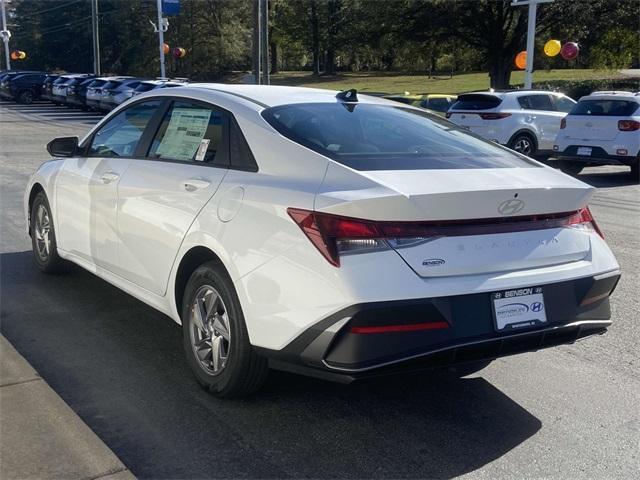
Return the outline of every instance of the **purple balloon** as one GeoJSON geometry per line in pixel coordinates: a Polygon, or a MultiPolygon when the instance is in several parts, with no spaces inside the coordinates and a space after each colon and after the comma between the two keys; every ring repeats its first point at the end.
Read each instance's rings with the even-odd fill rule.
{"type": "Polygon", "coordinates": [[[560,54],[564,60],[573,60],[578,56],[579,52],[579,47],[577,43],[573,42],[568,42],[561,46],[560,54]]]}

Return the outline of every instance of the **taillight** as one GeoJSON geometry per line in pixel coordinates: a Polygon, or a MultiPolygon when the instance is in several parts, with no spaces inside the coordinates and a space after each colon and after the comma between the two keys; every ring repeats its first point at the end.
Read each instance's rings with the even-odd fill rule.
{"type": "Polygon", "coordinates": [[[633,120],[619,120],[618,123],[618,130],[621,131],[635,131],[640,129],[640,122],[633,120]]]}
{"type": "Polygon", "coordinates": [[[565,129],[567,124],[566,120],[567,119],[563,118],[560,123],[560,129],[565,129]]]}
{"type": "Polygon", "coordinates": [[[604,235],[603,233],[597,224],[589,208],[585,207],[574,214],[568,218],[566,226],[571,227],[584,228],[591,229],[597,233],[600,237],[604,239],[604,235]]]}
{"type": "Polygon", "coordinates": [[[512,114],[508,113],[479,113],[480,117],[485,120],[495,120],[509,117],[512,114]]]}
{"type": "Polygon", "coordinates": [[[459,220],[425,221],[404,221],[398,222],[365,220],[288,207],[287,212],[322,255],[334,266],[340,267],[340,255],[359,253],[406,247],[421,243],[435,237],[482,235],[539,230],[566,227],[591,229],[604,238],[588,208],[573,212],[507,217],[459,220]]]}

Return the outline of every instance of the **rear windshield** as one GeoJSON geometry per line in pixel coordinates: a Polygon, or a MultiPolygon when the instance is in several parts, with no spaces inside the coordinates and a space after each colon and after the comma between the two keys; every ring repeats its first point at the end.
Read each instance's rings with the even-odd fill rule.
{"type": "Polygon", "coordinates": [[[103,89],[105,90],[110,89],[114,89],[118,87],[123,83],[119,81],[108,81],[104,84],[103,89]]]}
{"type": "Polygon", "coordinates": [[[569,115],[580,115],[603,116],[631,116],[638,108],[639,104],[637,102],[622,100],[602,99],[600,100],[581,100],[574,106],[569,115]]]}
{"type": "Polygon", "coordinates": [[[269,108],[263,111],[262,116],[282,135],[338,162],[358,170],[462,169],[532,167],[537,164],[507,149],[480,138],[433,114],[423,111],[400,106],[365,104],[316,103],[286,105],[269,108]]]}
{"type": "Polygon", "coordinates": [[[502,101],[501,99],[493,95],[481,94],[469,94],[465,95],[460,95],[451,108],[453,110],[484,110],[496,108],[502,101]]]}
{"type": "Polygon", "coordinates": [[[90,83],[88,84],[88,88],[94,88],[99,87],[107,83],[105,80],[94,80],[90,83]]]}
{"type": "Polygon", "coordinates": [[[144,92],[152,90],[156,85],[155,84],[147,83],[140,83],[135,89],[136,92],[144,92]]]}

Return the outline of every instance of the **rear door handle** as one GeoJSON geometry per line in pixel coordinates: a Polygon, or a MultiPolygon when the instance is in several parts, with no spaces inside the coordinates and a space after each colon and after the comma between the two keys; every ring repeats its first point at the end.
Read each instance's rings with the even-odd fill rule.
{"type": "Polygon", "coordinates": [[[183,185],[186,191],[193,191],[206,188],[210,185],[210,182],[206,180],[198,178],[194,178],[183,181],[183,185]]]}
{"type": "Polygon", "coordinates": [[[101,180],[104,184],[108,184],[111,183],[119,178],[118,174],[112,171],[110,171],[105,173],[101,176],[101,180]]]}

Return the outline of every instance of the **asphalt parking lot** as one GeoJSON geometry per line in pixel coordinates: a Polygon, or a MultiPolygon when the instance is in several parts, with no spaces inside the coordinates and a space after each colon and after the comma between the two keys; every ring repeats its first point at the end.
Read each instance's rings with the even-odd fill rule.
{"type": "Polygon", "coordinates": [[[80,268],[65,276],[40,275],[33,263],[22,214],[22,196],[29,174],[48,157],[44,145],[55,136],[83,135],[101,116],[42,103],[26,106],[4,103],[0,104],[0,296],[2,333],[138,478],[444,478],[465,475],[469,478],[636,478],[640,467],[640,230],[640,186],[633,184],[626,168],[588,168],[579,178],[599,188],[590,205],[621,265],[624,275],[612,300],[614,324],[604,336],[589,338],[576,344],[499,360],[478,375],[458,380],[431,375],[384,379],[345,386],[274,371],[265,389],[251,399],[221,402],[198,388],[183,358],[179,327],[168,318],[80,268]]]}

